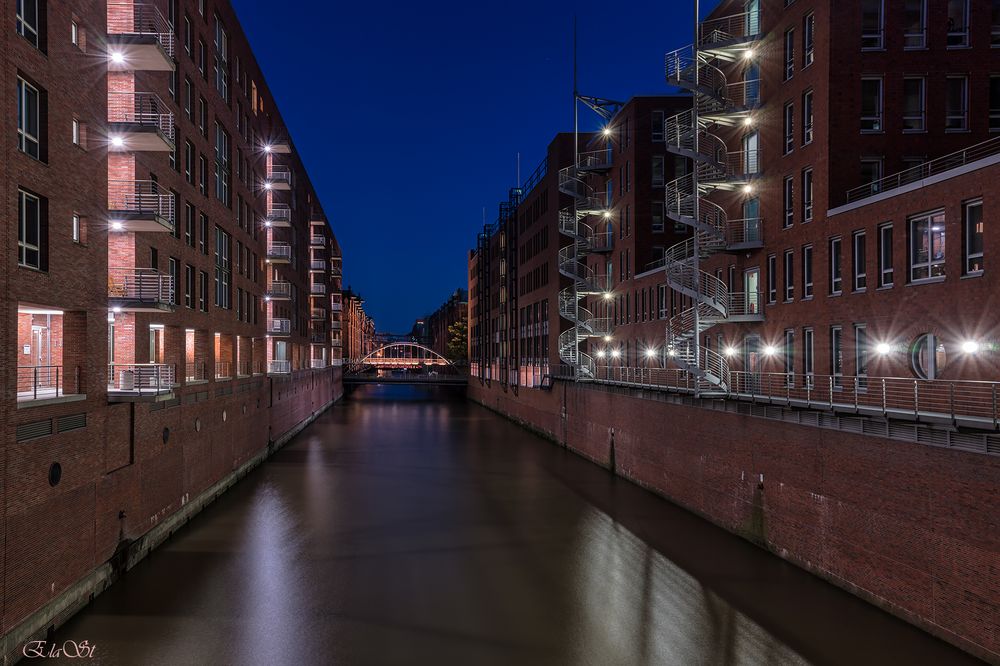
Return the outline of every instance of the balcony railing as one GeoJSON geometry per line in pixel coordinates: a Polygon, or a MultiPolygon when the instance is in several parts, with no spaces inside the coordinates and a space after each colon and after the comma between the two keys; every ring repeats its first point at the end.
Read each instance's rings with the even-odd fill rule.
{"type": "Polygon", "coordinates": [[[342,328],[342,322],[338,321],[332,321],[331,320],[330,325],[331,330],[341,330],[342,328]]]}
{"type": "Polygon", "coordinates": [[[283,318],[269,318],[267,322],[267,334],[274,335],[289,335],[291,331],[291,320],[283,318]]]}
{"type": "Polygon", "coordinates": [[[317,270],[322,271],[326,269],[326,261],[322,259],[313,259],[310,263],[310,270],[317,270]]]}
{"type": "Polygon", "coordinates": [[[292,249],[290,244],[276,241],[272,241],[268,243],[266,254],[266,259],[269,261],[291,261],[292,249]]]}
{"type": "Polygon", "coordinates": [[[325,246],[325,237],[321,235],[311,235],[310,240],[310,244],[314,246],[325,246]]]}
{"type": "Polygon", "coordinates": [[[291,374],[291,362],[287,360],[272,360],[268,362],[268,374],[291,374]]]}
{"type": "Polygon", "coordinates": [[[267,168],[267,178],[268,182],[272,187],[280,189],[286,189],[291,186],[292,176],[291,170],[286,165],[272,165],[267,168]]]}
{"type": "Polygon", "coordinates": [[[133,395],[139,395],[168,393],[173,390],[175,377],[174,366],[167,364],[109,364],[108,389],[109,393],[133,395]]]}
{"type": "Polygon", "coordinates": [[[79,366],[64,370],[63,366],[53,365],[41,366],[17,366],[16,391],[18,401],[23,401],[53,398],[69,395],[79,394],[81,387],[79,366]]]}
{"type": "Polygon", "coordinates": [[[174,224],[174,198],[173,194],[161,187],[156,181],[148,180],[111,180],[108,184],[108,208],[113,220],[116,215],[123,216],[154,216],[162,219],[172,228],[174,224]]]}
{"type": "Polygon", "coordinates": [[[327,313],[326,309],[316,308],[311,309],[311,319],[316,320],[322,320],[326,319],[327,313]]]}
{"type": "Polygon", "coordinates": [[[129,2],[108,2],[107,29],[109,35],[150,36],[154,37],[167,55],[172,58],[174,54],[174,28],[153,3],[129,2]]]}
{"type": "Polygon", "coordinates": [[[323,369],[327,367],[327,363],[326,359],[321,359],[313,358],[310,365],[312,369],[323,369]]]}
{"type": "Polygon", "coordinates": [[[851,203],[912,184],[981,159],[1000,154],[1000,137],[995,137],[960,151],[932,160],[920,165],[852,189],[847,192],[847,203],[851,203]]]}
{"type": "Polygon", "coordinates": [[[321,283],[312,283],[310,289],[310,293],[316,295],[321,295],[326,294],[326,285],[321,283]]]}
{"type": "Polygon", "coordinates": [[[240,360],[237,365],[237,377],[249,377],[252,373],[252,365],[253,365],[251,360],[240,360]]]}
{"type": "Polygon", "coordinates": [[[342,310],[342,303],[340,302],[335,302],[331,303],[331,310],[334,312],[341,312],[342,310]]]}
{"type": "Polygon", "coordinates": [[[342,277],[342,266],[338,264],[332,264],[330,270],[331,276],[338,277],[342,277]]]}
{"type": "Polygon", "coordinates": [[[215,379],[227,379],[232,377],[232,364],[228,361],[216,361],[215,366],[215,379]]]}
{"type": "Polygon", "coordinates": [[[331,343],[330,343],[332,347],[342,347],[342,339],[338,338],[336,338],[331,340],[331,343]]]}
{"type": "Polygon", "coordinates": [[[162,273],[156,269],[130,268],[108,268],[108,295],[109,299],[149,305],[173,305],[175,296],[175,286],[173,276],[162,273]]]}
{"type": "Polygon", "coordinates": [[[272,300],[280,300],[289,299],[291,296],[291,283],[286,281],[271,280],[266,288],[265,295],[265,299],[272,300]]]}
{"type": "Polygon", "coordinates": [[[206,381],[206,362],[202,361],[200,362],[187,362],[185,365],[185,381],[188,382],[206,381]]]}
{"type": "MultiPolygon", "coordinates": [[[[108,98],[108,121],[113,124],[117,123],[155,129],[161,133],[169,142],[173,143],[175,136],[174,117],[168,106],[155,93],[143,92],[118,92],[110,91],[108,98]]],[[[128,149],[127,145],[123,148],[128,149]]]]}
{"type": "Polygon", "coordinates": [[[328,338],[328,334],[324,332],[314,332],[310,334],[310,344],[325,344],[328,338]]]}
{"type": "Polygon", "coordinates": [[[278,223],[291,223],[291,209],[287,204],[273,203],[269,205],[267,213],[268,219],[273,225],[277,226],[278,223]]]}

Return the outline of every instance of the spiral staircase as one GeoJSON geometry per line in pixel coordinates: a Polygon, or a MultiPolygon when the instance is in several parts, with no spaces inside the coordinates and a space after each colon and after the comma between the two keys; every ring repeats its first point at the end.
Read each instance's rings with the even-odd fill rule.
{"type": "Polygon", "coordinates": [[[594,378],[596,370],[593,358],[579,349],[579,342],[586,338],[597,337],[603,338],[612,334],[612,319],[597,316],[583,305],[584,299],[608,293],[612,287],[606,274],[596,272],[586,263],[589,255],[612,251],[612,233],[606,230],[605,214],[608,208],[603,196],[592,186],[591,181],[603,179],[611,168],[611,152],[607,149],[579,153],[576,165],[561,169],[559,173],[559,191],[574,198],[574,204],[559,210],[559,232],[572,241],[558,251],[558,269],[560,274],[570,279],[571,284],[559,292],[559,315],[573,324],[559,335],[558,348],[560,359],[565,363],[577,368],[579,379],[594,378]]]}
{"type": "Polygon", "coordinates": [[[692,92],[692,109],[666,119],[664,125],[667,152],[693,160],[691,172],[668,183],[665,189],[665,214],[670,220],[692,227],[693,236],[667,249],[664,262],[666,282],[672,289],[690,298],[693,305],[669,319],[666,332],[668,353],[674,363],[695,376],[701,393],[724,392],[728,389],[729,371],[726,356],[697,343],[702,332],[720,323],[763,321],[759,291],[731,291],[727,283],[701,268],[701,262],[718,253],[744,251],[762,247],[761,220],[755,217],[731,219],[726,209],[709,198],[713,193],[750,191],[759,168],[756,146],[743,146],[743,150],[731,151],[721,133],[732,133],[742,126],[749,126],[758,101],[759,81],[755,79],[732,82],[727,75],[740,59],[752,57],[759,34],[757,12],[750,12],[704,22],[699,27],[699,42],[665,55],[666,83],[692,92]]]}

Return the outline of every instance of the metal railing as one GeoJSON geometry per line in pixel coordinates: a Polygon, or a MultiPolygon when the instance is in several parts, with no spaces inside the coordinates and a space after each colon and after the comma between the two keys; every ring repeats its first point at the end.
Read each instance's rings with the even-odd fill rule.
{"type": "Polygon", "coordinates": [[[1000,154],[1000,137],[996,137],[959,151],[931,160],[925,163],[852,189],[847,192],[846,203],[852,203],[914,183],[985,158],[1000,154]]]}
{"type": "Polygon", "coordinates": [[[107,6],[107,29],[109,35],[150,35],[155,37],[168,56],[172,58],[174,54],[174,29],[172,25],[163,15],[156,6],[150,3],[130,2],[109,2],[107,6]]]}
{"type": "Polygon", "coordinates": [[[268,206],[267,213],[268,219],[272,221],[278,221],[291,222],[291,208],[287,204],[273,203],[268,206]]]}
{"type": "Polygon", "coordinates": [[[321,283],[312,283],[310,287],[310,293],[313,294],[320,294],[318,295],[326,294],[326,285],[321,283]]]}
{"type": "Polygon", "coordinates": [[[322,359],[312,358],[310,365],[312,369],[323,369],[327,367],[327,363],[326,359],[322,359]]]}
{"type": "Polygon", "coordinates": [[[149,180],[110,180],[108,184],[108,207],[110,212],[134,215],[152,214],[164,219],[172,226],[174,222],[174,196],[155,181],[149,180]]]}
{"type": "Polygon", "coordinates": [[[269,334],[281,334],[285,335],[290,334],[291,328],[291,320],[283,318],[269,318],[267,321],[267,328],[266,332],[269,334]]]}
{"type": "Polygon", "coordinates": [[[267,167],[267,180],[272,183],[283,183],[290,186],[292,179],[292,172],[286,165],[275,165],[273,164],[267,167]]]}
{"type": "Polygon", "coordinates": [[[271,280],[267,286],[265,292],[265,298],[276,299],[281,299],[290,298],[291,294],[291,283],[287,281],[271,280]]]}
{"type": "Polygon", "coordinates": [[[155,268],[108,268],[108,298],[154,304],[173,304],[175,296],[175,286],[173,276],[162,273],[155,268]]]}
{"type": "Polygon", "coordinates": [[[321,259],[317,260],[318,259],[313,259],[310,263],[310,270],[326,270],[326,261],[321,259]]]}
{"type": "Polygon", "coordinates": [[[238,362],[237,377],[246,377],[252,375],[252,365],[253,365],[251,360],[241,360],[238,362]]]}
{"type": "Polygon", "coordinates": [[[702,48],[708,48],[735,40],[746,40],[756,38],[760,32],[760,11],[755,11],[735,14],[713,19],[706,19],[699,24],[699,42],[702,48]]]}
{"type": "Polygon", "coordinates": [[[578,166],[578,170],[584,171],[587,170],[605,170],[611,168],[612,160],[612,155],[610,147],[598,150],[583,152],[579,153],[578,166]]]}
{"type": "Polygon", "coordinates": [[[41,365],[39,366],[17,366],[16,391],[18,400],[35,400],[78,394],[80,390],[80,367],[69,368],[68,373],[60,365],[41,365]]]}
{"type": "Polygon", "coordinates": [[[270,360],[267,369],[268,374],[291,374],[291,362],[287,360],[270,360]]]}
{"type": "Polygon", "coordinates": [[[164,393],[172,391],[175,378],[174,365],[165,364],[146,363],[148,364],[108,364],[108,392],[139,395],[164,393]]]}
{"type": "Polygon", "coordinates": [[[185,382],[206,381],[206,362],[203,361],[199,362],[187,362],[185,365],[185,382]]]}
{"type": "Polygon", "coordinates": [[[314,246],[325,246],[325,237],[321,235],[311,235],[310,240],[310,244],[314,246]]]}
{"type": "Polygon", "coordinates": [[[339,265],[331,265],[330,272],[331,276],[340,277],[342,276],[342,267],[339,265]]]}
{"type": "Polygon", "coordinates": [[[232,377],[231,366],[231,362],[227,361],[215,361],[215,379],[226,379],[232,377]]]}
{"type": "Polygon", "coordinates": [[[315,320],[319,320],[326,319],[327,313],[326,309],[316,308],[312,308],[311,311],[311,319],[315,320]]]}
{"type": "Polygon", "coordinates": [[[171,144],[175,140],[174,123],[174,117],[168,106],[155,93],[143,92],[122,92],[108,91],[108,123],[123,123],[156,128],[171,144]]]}
{"type": "Polygon", "coordinates": [[[292,249],[290,244],[284,242],[272,241],[267,244],[266,257],[269,260],[290,260],[292,255],[292,249]]]}

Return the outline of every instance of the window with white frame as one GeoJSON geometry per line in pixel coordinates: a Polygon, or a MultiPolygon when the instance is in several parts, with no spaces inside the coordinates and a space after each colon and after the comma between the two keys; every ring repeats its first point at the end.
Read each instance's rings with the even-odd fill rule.
{"type": "Polygon", "coordinates": [[[775,303],[777,294],[777,278],[776,255],[772,254],[767,257],[767,295],[768,303],[775,303]]]}
{"type": "Polygon", "coordinates": [[[784,300],[787,302],[794,300],[794,254],[793,250],[786,250],[783,255],[784,263],[784,300]]]}
{"type": "Polygon", "coordinates": [[[881,77],[867,77],[861,79],[861,119],[860,126],[862,132],[876,133],[882,131],[883,97],[882,87],[883,81],[881,77]]]}
{"type": "Polygon", "coordinates": [[[969,46],[969,0],[948,0],[947,7],[947,25],[948,29],[947,38],[947,48],[963,48],[969,46]]]}
{"type": "Polygon", "coordinates": [[[834,295],[842,293],[842,279],[841,252],[842,240],[839,236],[829,240],[829,294],[834,295]]]}
{"type": "Polygon", "coordinates": [[[783,227],[788,228],[792,227],[794,222],[794,176],[786,176],[783,182],[783,227]]]}
{"type": "Polygon", "coordinates": [[[867,388],[868,365],[869,359],[869,347],[866,324],[854,324],[854,338],[855,374],[857,378],[857,388],[860,390],[867,388]]]}
{"type": "Polygon", "coordinates": [[[664,127],[665,115],[663,110],[654,110],[651,114],[652,127],[651,128],[651,140],[654,142],[662,142],[665,140],[664,131],[664,127]]]}
{"type": "Polygon", "coordinates": [[[880,181],[882,177],[882,168],[883,160],[880,158],[862,158],[860,166],[860,171],[861,183],[867,185],[871,186],[870,192],[875,193],[879,191],[880,181]]]}
{"type": "Polygon", "coordinates": [[[893,230],[891,222],[878,226],[878,269],[879,287],[885,288],[892,286],[894,282],[893,267],[894,263],[893,258],[893,230]]]}
{"type": "Polygon", "coordinates": [[[17,111],[18,133],[18,147],[20,151],[36,159],[41,159],[41,94],[37,88],[19,76],[17,82],[17,111]]]}
{"type": "Polygon", "coordinates": [[[812,143],[814,136],[814,121],[813,90],[807,90],[802,97],[802,144],[805,145],[812,143]]]}
{"type": "Polygon", "coordinates": [[[15,9],[16,17],[16,32],[23,37],[36,48],[40,48],[41,25],[40,20],[44,15],[44,0],[17,0],[15,9]]]}
{"type": "Polygon", "coordinates": [[[41,198],[24,190],[18,189],[18,265],[38,269],[43,269],[43,207],[41,198]]]}
{"type": "Polygon", "coordinates": [[[812,64],[814,60],[815,38],[815,15],[811,12],[803,18],[803,68],[812,64]]]}
{"type": "Polygon", "coordinates": [[[783,359],[784,371],[786,378],[786,385],[790,387],[794,385],[794,375],[795,371],[794,356],[795,335],[793,329],[786,329],[784,333],[783,359]]]}
{"type": "Polygon", "coordinates": [[[909,219],[909,238],[910,280],[917,281],[945,276],[945,218],[943,210],[936,212],[914,216],[909,219]]]}
{"type": "Polygon", "coordinates": [[[788,28],[784,34],[784,73],[783,77],[785,81],[793,77],[795,66],[795,33],[794,28],[788,28]]]}
{"type": "Polygon", "coordinates": [[[784,105],[783,114],[783,155],[792,152],[795,143],[794,138],[794,105],[791,101],[784,105]]]}
{"type": "Polygon", "coordinates": [[[759,135],[756,131],[744,135],[742,139],[743,157],[743,169],[745,174],[750,175],[759,173],[759,135]]]}
{"type": "Polygon", "coordinates": [[[905,77],[903,81],[903,132],[920,132],[926,130],[926,108],[925,77],[905,77]]]}
{"type": "Polygon", "coordinates": [[[803,294],[802,294],[804,300],[813,296],[813,245],[805,245],[802,249],[803,294]]]}
{"type": "Polygon", "coordinates": [[[978,275],[984,271],[984,230],[983,203],[981,198],[973,201],[965,202],[962,209],[963,216],[964,244],[964,269],[966,275],[978,275]]]}
{"type": "Polygon", "coordinates": [[[79,214],[74,213],[71,218],[71,237],[74,243],[82,243],[82,222],[79,214]]]}
{"type": "Polygon", "coordinates": [[[854,291],[860,291],[865,289],[867,285],[866,262],[866,236],[864,231],[857,231],[852,234],[852,287],[854,291]]]}
{"type": "Polygon", "coordinates": [[[904,0],[904,49],[921,49],[926,47],[926,0],[904,0]]]}
{"type": "Polygon", "coordinates": [[[833,383],[834,387],[839,388],[843,386],[843,332],[841,326],[831,326],[830,331],[831,374],[833,377],[833,383]]]}
{"type": "Polygon", "coordinates": [[[948,76],[946,91],[946,131],[964,131],[968,129],[968,78],[964,76],[948,76]]]}
{"type": "Polygon", "coordinates": [[[884,11],[883,0],[862,0],[861,4],[862,16],[862,24],[861,47],[864,50],[882,49],[884,44],[884,11]]]}
{"type": "Polygon", "coordinates": [[[811,328],[803,328],[803,372],[807,386],[811,388],[813,385],[814,369],[814,330],[811,328]]]}
{"type": "Polygon", "coordinates": [[[803,170],[802,175],[802,195],[803,223],[810,222],[813,218],[813,168],[808,168],[803,170]]]}

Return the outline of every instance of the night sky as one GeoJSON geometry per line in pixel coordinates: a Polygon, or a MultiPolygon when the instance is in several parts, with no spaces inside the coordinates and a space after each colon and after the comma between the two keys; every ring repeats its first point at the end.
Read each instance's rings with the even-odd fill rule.
{"type": "MultiPolygon", "coordinates": [[[[633,95],[669,93],[663,78],[663,53],[691,42],[693,3],[685,1],[632,2],[616,7],[603,1],[513,3],[499,0],[431,3],[291,0],[277,13],[275,0],[232,0],[344,252],[344,284],[361,293],[380,331],[407,332],[415,319],[434,310],[458,287],[467,287],[467,254],[482,223],[484,205],[489,222],[496,218],[498,202],[515,183],[517,152],[521,154],[522,179],[537,166],[556,131],[572,131],[572,20],[578,16],[580,93],[625,101],[633,95]]],[[[703,14],[717,2],[703,1],[703,14]]],[[[580,117],[595,125],[592,114],[580,117]]]]}

